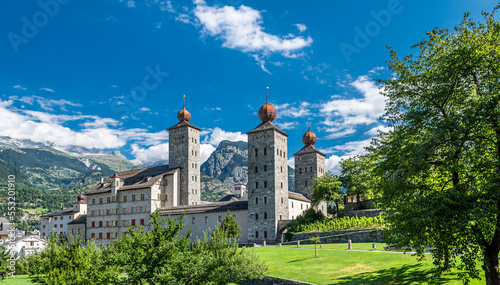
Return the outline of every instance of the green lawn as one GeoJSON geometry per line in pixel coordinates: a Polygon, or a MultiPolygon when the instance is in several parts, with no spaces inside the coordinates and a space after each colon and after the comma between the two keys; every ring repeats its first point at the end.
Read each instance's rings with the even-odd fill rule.
{"type": "Polygon", "coordinates": [[[10,278],[9,278],[2,281],[0,277],[0,284],[6,284],[19,285],[23,285],[34,284],[30,282],[28,278],[28,275],[21,275],[10,278]]]}
{"type": "MultiPolygon", "coordinates": [[[[347,250],[347,244],[326,244],[323,249],[318,249],[318,258],[314,258],[314,245],[303,245],[299,248],[291,245],[281,247],[271,246],[250,249],[255,251],[260,258],[269,268],[268,275],[297,280],[318,284],[338,284],[342,285],[363,284],[375,284],[379,285],[394,284],[462,284],[454,271],[438,279],[432,278],[432,262],[430,257],[419,263],[413,255],[396,252],[375,252],[383,249],[384,243],[377,243],[377,249],[373,252],[371,243],[358,243],[353,245],[353,250],[347,250]]],[[[0,280],[0,284],[11,284],[20,285],[31,284],[25,274],[9,279],[8,283],[0,280]]],[[[484,284],[484,274],[483,281],[474,280],[469,284],[484,284]]]]}
{"type": "MultiPolygon", "coordinates": [[[[432,261],[430,257],[419,263],[413,255],[396,252],[383,252],[347,250],[347,244],[326,244],[323,249],[318,249],[318,258],[314,258],[314,245],[302,245],[300,249],[295,246],[285,246],[281,248],[274,246],[255,248],[257,255],[265,262],[269,269],[268,275],[319,284],[427,284],[462,284],[454,270],[448,274],[438,279],[432,277],[432,261]]],[[[364,250],[371,250],[372,243],[353,244],[353,249],[364,250]]],[[[470,284],[484,284],[484,274],[482,281],[474,280],[470,284]]],[[[377,244],[377,250],[383,250],[384,244],[377,244]]]]}

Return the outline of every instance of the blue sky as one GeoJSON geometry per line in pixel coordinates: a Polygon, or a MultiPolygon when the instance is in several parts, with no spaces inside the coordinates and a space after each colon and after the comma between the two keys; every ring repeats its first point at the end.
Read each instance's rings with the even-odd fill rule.
{"type": "Polygon", "coordinates": [[[255,112],[265,101],[265,89],[269,85],[269,100],[278,110],[277,125],[289,134],[288,145],[291,164],[294,153],[302,147],[301,139],[309,119],[318,138],[316,146],[327,154],[327,169],[337,171],[339,159],[362,153],[378,129],[386,129],[379,119],[384,110],[384,99],[378,92],[375,78],[387,78],[388,46],[392,46],[402,55],[412,52],[410,47],[425,37],[425,32],[436,27],[452,27],[459,23],[465,12],[470,12],[474,19],[479,20],[481,11],[492,11],[495,1],[310,1],[252,1],[230,0],[222,1],[104,0],[98,1],[42,0],[38,1],[6,1],[0,12],[0,118],[0,136],[53,142],[60,145],[79,145],[91,148],[120,151],[136,163],[150,164],[160,160],[168,160],[168,135],[165,129],[177,123],[176,114],[182,107],[182,95],[186,93],[186,107],[192,115],[191,123],[202,128],[202,158],[206,159],[222,139],[246,140],[245,133],[261,123],[255,112]]]}

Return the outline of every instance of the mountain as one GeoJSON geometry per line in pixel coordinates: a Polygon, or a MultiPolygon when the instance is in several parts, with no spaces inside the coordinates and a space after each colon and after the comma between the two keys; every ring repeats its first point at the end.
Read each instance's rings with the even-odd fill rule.
{"type": "MultiPolygon", "coordinates": [[[[236,142],[226,141],[222,141],[205,163],[203,163],[200,170],[202,174],[201,179],[202,199],[206,201],[214,201],[223,196],[234,192],[234,184],[239,183],[247,184],[248,180],[248,146],[247,142],[240,141],[236,142]]],[[[295,176],[294,169],[288,166],[289,178],[289,191],[295,191],[295,176]]]]}

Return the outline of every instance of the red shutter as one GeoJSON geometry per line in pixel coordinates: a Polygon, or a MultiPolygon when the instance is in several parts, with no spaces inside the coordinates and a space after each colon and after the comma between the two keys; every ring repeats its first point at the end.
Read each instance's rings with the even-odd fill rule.
{"type": "Polygon", "coordinates": [[[99,227],[102,227],[102,223],[104,222],[100,221],[99,222],[99,227]]]}
{"type": "Polygon", "coordinates": [[[92,227],[95,227],[95,222],[92,222],[92,227]]]}
{"type": "Polygon", "coordinates": [[[102,239],[103,238],[103,234],[101,233],[99,233],[99,239],[102,239]]]}
{"type": "Polygon", "coordinates": [[[135,219],[131,220],[131,225],[134,226],[135,226],[135,219]]]}
{"type": "Polygon", "coordinates": [[[95,233],[92,233],[91,236],[92,239],[95,239],[95,233]]]}
{"type": "Polygon", "coordinates": [[[111,238],[110,233],[109,231],[106,235],[106,238],[109,239],[111,238]]]}
{"type": "Polygon", "coordinates": [[[144,219],[141,219],[140,221],[140,225],[144,225],[144,219]]]}

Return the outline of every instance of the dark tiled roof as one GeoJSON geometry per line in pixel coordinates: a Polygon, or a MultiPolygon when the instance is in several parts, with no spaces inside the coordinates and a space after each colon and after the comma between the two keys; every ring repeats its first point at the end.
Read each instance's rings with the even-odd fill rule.
{"type": "Polygon", "coordinates": [[[261,123],[261,124],[252,130],[246,133],[249,134],[255,132],[262,131],[270,129],[274,129],[287,137],[288,137],[288,134],[287,134],[281,130],[275,125],[271,122],[269,121],[268,121],[261,123]]]}
{"type": "Polygon", "coordinates": [[[11,228],[11,224],[7,219],[3,218],[0,219],[1,225],[0,235],[8,235],[11,228]]]}
{"type": "Polygon", "coordinates": [[[6,218],[0,217],[0,223],[12,223],[6,218]]]}
{"type": "Polygon", "coordinates": [[[302,194],[294,192],[290,192],[289,190],[288,194],[288,198],[291,199],[297,200],[305,202],[310,202],[308,203],[312,202],[302,194]]]}
{"type": "MultiPolygon", "coordinates": [[[[166,174],[174,173],[178,168],[171,168],[167,165],[158,166],[138,169],[127,171],[117,173],[124,185],[117,190],[128,190],[144,188],[151,187],[159,179],[166,174]],[[148,180],[145,178],[151,178],[148,180]]],[[[113,180],[111,177],[105,179],[103,184],[99,183],[92,189],[88,191],[85,195],[104,193],[111,191],[111,184],[113,180]]]]}
{"type": "Polygon", "coordinates": [[[219,202],[225,202],[229,201],[234,198],[234,199],[238,199],[236,198],[235,198],[233,194],[229,194],[224,196],[218,200],[216,201],[219,202]]]}
{"type": "Polygon", "coordinates": [[[72,221],[68,223],[68,225],[79,224],[86,224],[87,215],[81,215],[79,216],[75,219],[72,221]]]}
{"type": "Polygon", "coordinates": [[[201,213],[222,212],[233,211],[244,210],[248,210],[248,201],[247,200],[243,201],[218,202],[196,205],[181,206],[161,208],[160,213],[162,215],[175,215],[190,214],[201,213]]]}
{"type": "Polygon", "coordinates": [[[195,129],[200,130],[202,129],[200,128],[195,126],[190,123],[185,121],[182,121],[173,126],[167,129],[168,130],[174,129],[179,127],[188,126],[189,126],[195,129]]]}
{"type": "Polygon", "coordinates": [[[314,152],[319,154],[325,157],[327,156],[321,152],[316,148],[312,145],[308,145],[306,146],[305,146],[300,150],[296,153],[294,155],[302,154],[306,153],[310,153],[314,152]]]}
{"type": "Polygon", "coordinates": [[[77,213],[80,211],[73,211],[73,208],[66,208],[64,209],[48,213],[41,216],[42,217],[49,217],[63,215],[67,215],[77,213]]]}

